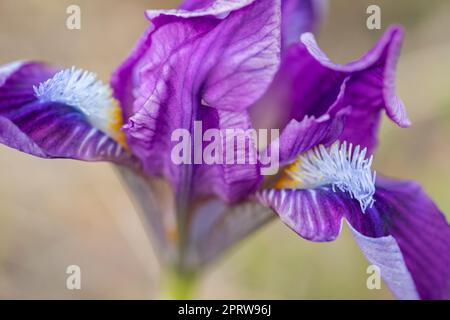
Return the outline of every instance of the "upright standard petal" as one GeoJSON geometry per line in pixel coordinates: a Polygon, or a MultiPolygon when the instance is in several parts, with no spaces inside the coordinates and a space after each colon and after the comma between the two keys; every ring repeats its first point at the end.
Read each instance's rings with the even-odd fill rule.
{"type": "Polygon", "coordinates": [[[173,131],[183,129],[192,134],[195,122],[202,122],[204,130],[213,128],[224,129],[231,125],[233,129],[248,130],[249,124],[246,109],[263,94],[270,83],[278,65],[280,45],[279,32],[279,24],[280,14],[278,1],[261,0],[263,1],[216,1],[213,6],[196,11],[173,10],[147,13],[152,19],[154,30],[150,32],[147,40],[148,48],[140,61],[139,82],[135,97],[134,108],[137,112],[129,119],[126,131],[129,145],[135,154],[141,158],[148,173],[168,178],[177,194],[187,197],[200,190],[203,195],[217,194],[227,200],[233,201],[246,195],[255,188],[259,179],[259,169],[257,164],[239,164],[239,170],[229,170],[222,164],[216,165],[217,172],[223,172],[226,176],[200,174],[203,170],[193,157],[195,152],[190,153],[193,165],[176,165],[171,158],[171,152],[176,144],[171,138],[173,131]],[[238,195],[233,189],[233,185],[245,186],[238,195]],[[200,188],[208,178],[212,189],[200,188]]]}
{"type": "Polygon", "coordinates": [[[303,35],[300,43],[290,46],[283,57],[281,65],[273,83],[265,95],[252,109],[255,113],[255,118],[260,119],[261,109],[268,110],[265,114],[279,114],[274,125],[274,119],[262,119],[263,123],[256,126],[263,127],[271,126],[283,127],[292,119],[300,121],[306,116],[318,118],[326,114],[332,113],[336,114],[337,109],[351,106],[351,111],[347,116],[343,131],[338,139],[368,148],[371,153],[377,144],[377,134],[381,115],[381,111],[385,110],[388,116],[401,127],[407,127],[409,123],[403,104],[395,92],[395,69],[403,37],[403,30],[399,27],[395,26],[388,29],[372,50],[358,60],[344,65],[333,64],[318,47],[312,34],[308,33],[303,35]]]}
{"type": "Polygon", "coordinates": [[[282,6],[282,49],[285,50],[291,45],[299,41],[301,34],[308,32],[312,32],[316,30],[319,21],[324,13],[326,6],[326,0],[282,0],[281,4],[282,6]]]}
{"type": "MultiPolygon", "coordinates": [[[[97,103],[110,102],[104,99],[101,84],[96,81],[92,74],[73,69],[58,72],[56,68],[38,62],[16,62],[0,67],[0,142],[8,146],[33,155],[46,158],[71,158],[90,161],[109,160],[120,164],[135,165],[131,155],[114,138],[102,131],[105,127],[101,123],[107,115],[96,111],[97,103]]],[[[113,114],[110,119],[115,119],[113,114]]]]}

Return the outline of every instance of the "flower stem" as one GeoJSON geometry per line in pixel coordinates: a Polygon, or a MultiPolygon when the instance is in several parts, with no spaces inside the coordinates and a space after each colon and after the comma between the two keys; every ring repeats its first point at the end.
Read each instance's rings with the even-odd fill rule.
{"type": "Polygon", "coordinates": [[[166,273],[167,274],[163,277],[162,294],[162,299],[177,300],[186,300],[193,299],[194,293],[196,288],[197,280],[197,275],[192,272],[188,273],[184,272],[180,272],[172,269],[166,273]]]}

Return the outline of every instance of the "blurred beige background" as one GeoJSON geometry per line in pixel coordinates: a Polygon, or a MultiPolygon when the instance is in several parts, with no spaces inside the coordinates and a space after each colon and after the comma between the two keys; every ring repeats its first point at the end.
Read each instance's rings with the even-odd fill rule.
{"type": "MultiPolygon", "coordinates": [[[[66,160],[51,161],[33,158],[0,145],[0,298],[87,299],[104,298],[145,299],[158,297],[160,270],[154,254],[130,202],[109,164],[90,164],[66,160]],[[70,291],[65,288],[66,266],[76,264],[82,267],[82,291],[70,291]]],[[[335,61],[342,62],[357,58],[369,48],[380,35],[380,31],[370,31],[365,27],[366,9],[369,4],[381,5],[383,28],[394,22],[402,23],[407,28],[407,36],[399,66],[398,91],[405,102],[414,126],[405,131],[384,121],[380,149],[376,157],[375,169],[388,175],[419,180],[444,211],[450,213],[450,142],[450,3],[446,1],[375,0],[369,1],[333,0],[330,6],[327,19],[322,27],[319,42],[335,61]]],[[[198,292],[198,298],[233,298],[366,299],[393,298],[383,283],[382,290],[369,291],[366,287],[366,261],[346,229],[338,242],[322,244],[311,243],[299,238],[276,221],[236,247],[208,270],[198,292]]],[[[110,73],[123,59],[147,24],[142,12],[147,8],[168,8],[176,6],[177,1],[135,0],[131,1],[107,0],[86,1],[36,0],[0,0],[0,64],[19,59],[38,59],[68,66],[74,65],[97,72],[107,82],[110,73]],[[82,12],[82,30],[69,31],[65,28],[66,9],[69,4],[80,4],[82,12]]]]}

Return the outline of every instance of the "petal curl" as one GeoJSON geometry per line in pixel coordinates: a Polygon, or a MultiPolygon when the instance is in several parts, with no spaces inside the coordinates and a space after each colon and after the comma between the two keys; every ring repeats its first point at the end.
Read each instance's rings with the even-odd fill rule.
{"type": "MultiPolygon", "coordinates": [[[[318,46],[312,34],[308,33],[302,35],[301,43],[290,46],[282,58],[282,63],[273,83],[263,98],[252,108],[257,122],[260,114],[280,114],[274,127],[283,127],[292,119],[300,121],[306,116],[313,116],[317,118],[332,111],[336,111],[336,101],[341,99],[340,107],[352,106],[352,112],[348,115],[344,130],[339,138],[367,148],[371,154],[377,145],[377,135],[380,119],[381,111],[385,110],[390,119],[400,126],[405,127],[410,124],[403,104],[395,92],[395,69],[399,54],[403,37],[403,31],[398,25],[388,29],[374,47],[368,53],[358,60],[344,65],[333,64],[318,46]]],[[[267,119],[264,124],[256,126],[261,127],[267,126],[267,119]]]]}
{"type": "Polygon", "coordinates": [[[246,201],[233,205],[229,205],[219,200],[215,199],[207,202],[203,204],[196,210],[190,223],[189,252],[189,264],[195,266],[200,266],[212,261],[225,251],[262,226],[276,217],[271,210],[256,201],[246,201]]]}

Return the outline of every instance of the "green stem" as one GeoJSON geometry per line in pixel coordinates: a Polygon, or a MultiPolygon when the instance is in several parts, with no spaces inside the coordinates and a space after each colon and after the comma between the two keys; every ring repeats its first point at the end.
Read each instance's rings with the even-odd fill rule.
{"type": "Polygon", "coordinates": [[[177,300],[186,300],[193,299],[194,294],[196,287],[197,282],[197,278],[196,274],[192,273],[181,273],[175,270],[171,270],[163,277],[162,292],[162,299],[177,300]]]}

